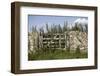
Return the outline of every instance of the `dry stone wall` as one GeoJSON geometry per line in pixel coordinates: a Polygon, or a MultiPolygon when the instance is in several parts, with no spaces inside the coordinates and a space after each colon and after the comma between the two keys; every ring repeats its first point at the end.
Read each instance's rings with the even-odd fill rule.
{"type": "MultiPolygon", "coordinates": [[[[65,41],[67,41],[67,45],[66,46],[70,48],[71,52],[75,52],[77,47],[79,47],[80,51],[83,52],[87,52],[88,48],[88,34],[86,32],[72,31],[68,31],[70,32],[66,32],[67,36],[67,40],[65,41]]],[[[34,49],[38,48],[39,42],[43,43],[40,41],[42,40],[38,38],[40,38],[38,33],[36,32],[31,32],[33,33],[29,33],[28,38],[28,46],[29,44],[28,48],[29,52],[35,52],[36,50],[34,49]]]]}

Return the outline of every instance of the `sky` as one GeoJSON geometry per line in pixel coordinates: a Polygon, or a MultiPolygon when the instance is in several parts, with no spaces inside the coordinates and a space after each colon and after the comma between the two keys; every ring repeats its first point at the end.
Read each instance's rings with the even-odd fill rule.
{"type": "Polygon", "coordinates": [[[83,19],[82,20],[86,19],[84,20],[88,20],[88,17],[72,16],[58,16],[44,15],[28,15],[28,31],[30,32],[32,30],[32,26],[36,26],[37,28],[37,30],[42,27],[43,27],[45,31],[46,23],[50,26],[53,24],[57,24],[56,25],[60,24],[62,28],[64,25],[64,21],[67,21],[68,23],[68,25],[72,25],[75,21],[83,19]]]}

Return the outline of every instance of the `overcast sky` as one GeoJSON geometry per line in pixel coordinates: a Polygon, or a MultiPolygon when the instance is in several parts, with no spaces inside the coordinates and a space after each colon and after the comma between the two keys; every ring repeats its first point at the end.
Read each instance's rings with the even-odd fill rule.
{"type": "Polygon", "coordinates": [[[44,24],[48,23],[49,27],[53,24],[57,24],[55,25],[61,24],[59,25],[64,26],[64,21],[67,21],[69,26],[73,24],[75,21],[80,20],[88,20],[88,17],[84,17],[74,16],[50,16],[44,15],[46,16],[42,15],[29,15],[28,18],[28,30],[31,31],[32,27],[33,26],[37,26],[37,30],[42,27],[43,27],[45,31],[45,27],[46,25],[44,24]]]}

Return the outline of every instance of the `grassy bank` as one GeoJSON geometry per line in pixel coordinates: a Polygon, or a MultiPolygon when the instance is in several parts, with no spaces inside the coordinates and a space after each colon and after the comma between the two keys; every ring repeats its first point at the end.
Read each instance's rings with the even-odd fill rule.
{"type": "Polygon", "coordinates": [[[65,52],[65,50],[51,49],[50,50],[37,52],[35,53],[29,53],[28,56],[28,60],[47,60],[60,59],[74,59],[83,58],[87,58],[88,56],[86,52],[85,53],[81,53],[78,51],[74,52],[76,53],[70,53],[67,49],[65,52]]]}

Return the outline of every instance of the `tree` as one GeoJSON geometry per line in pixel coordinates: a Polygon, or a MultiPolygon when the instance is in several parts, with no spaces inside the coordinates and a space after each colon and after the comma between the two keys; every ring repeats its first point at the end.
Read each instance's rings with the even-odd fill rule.
{"type": "Polygon", "coordinates": [[[37,27],[36,26],[32,26],[32,32],[37,32],[37,27]]]}
{"type": "Polygon", "coordinates": [[[42,26],[39,30],[41,36],[44,32],[44,30],[42,26]]]}
{"type": "Polygon", "coordinates": [[[55,25],[53,26],[54,30],[54,33],[57,33],[57,25],[55,25]]]}
{"type": "Polygon", "coordinates": [[[48,34],[50,32],[48,27],[48,23],[46,23],[46,28],[48,34]]]}
{"type": "Polygon", "coordinates": [[[85,24],[85,30],[86,28],[85,32],[88,33],[88,26],[89,25],[85,24]]]}
{"type": "Polygon", "coordinates": [[[59,23],[58,28],[58,32],[61,33],[62,33],[62,29],[59,23]]]}
{"type": "Polygon", "coordinates": [[[63,28],[63,32],[66,32],[68,29],[68,22],[66,21],[65,20],[63,28]]]}
{"type": "Polygon", "coordinates": [[[81,23],[77,26],[79,26],[78,29],[79,27],[79,31],[84,32],[84,29],[81,23]]]}
{"type": "Polygon", "coordinates": [[[83,30],[83,27],[81,27],[81,24],[75,23],[75,25],[70,29],[73,31],[79,31],[83,30]]]}

